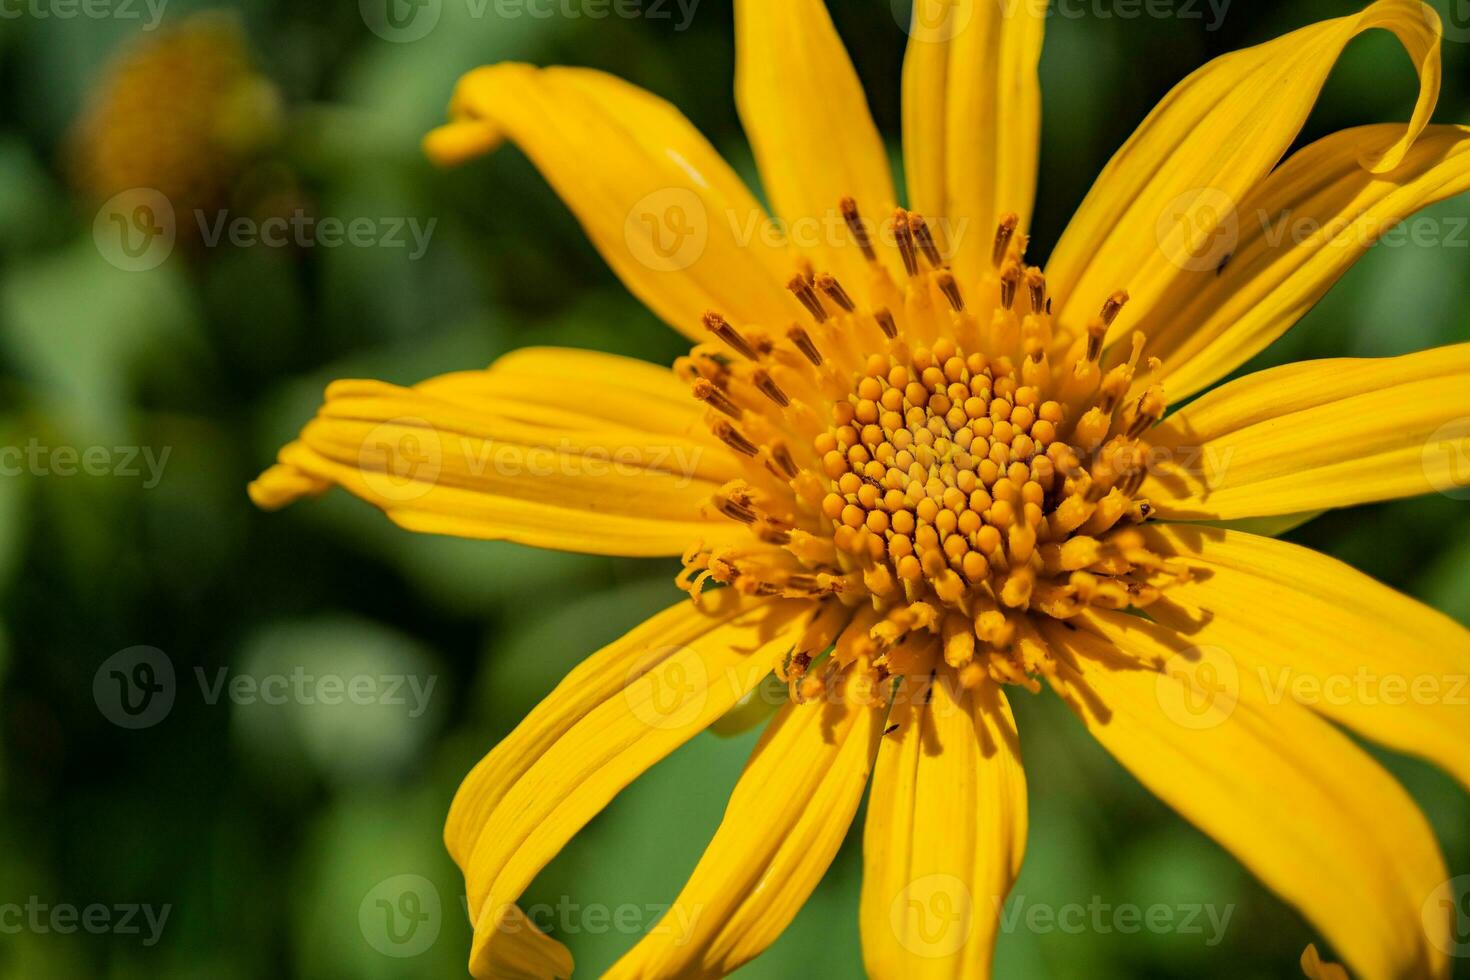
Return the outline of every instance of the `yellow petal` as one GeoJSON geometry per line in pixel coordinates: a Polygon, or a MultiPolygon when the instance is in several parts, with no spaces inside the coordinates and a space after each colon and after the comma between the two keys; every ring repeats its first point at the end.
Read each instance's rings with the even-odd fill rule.
{"type": "Polygon", "coordinates": [[[989,978],[1000,911],[1020,869],[1027,829],[1026,790],[1014,721],[1003,693],[992,683],[968,692],[943,676],[931,687],[931,698],[901,698],[894,704],[877,764],[866,818],[861,922],[865,967],[876,980],[895,978],[989,978]]]}
{"type": "Polygon", "coordinates": [[[877,693],[867,684],[863,688],[784,707],[767,728],[736,785],[720,827],[678,898],[653,930],[610,970],[608,977],[723,977],[762,952],[788,925],[822,877],[844,838],[863,793],[883,728],[884,706],[872,702],[877,693]]]}
{"type": "Polygon", "coordinates": [[[1379,125],[1338,132],[1294,154],[1246,197],[1216,248],[1219,259],[1229,256],[1224,268],[1184,263],[1153,308],[1144,310],[1134,326],[1148,337],[1148,353],[1165,361],[1163,374],[1150,376],[1148,384],[1162,383],[1172,399],[1183,399],[1218,381],[1282,334],[1304,315],[1373,243],[1419,209],[1470,189],[1470,127],[1432,126],[1425,130],[1400,166],[1390,173],[1373,174],[1358,165],[1357,149],[1364,145],[1388,147],[1401,135],[1401,126],[1379,125]]]}
{"type": "Polygon", "coordinates": [[[769,235],[767,215],[726,162],[674,107],[640,88],[600,72],[563,67],[540,69],[525,64],[501,64],[475,69],[459,81],[450,109],[453,122],[425,138],[425,151],[440,163],[455,163],[490,150],[506,137],[525,152],[579,219],[593,243],[630,290],[665,321],[695,340],[708,340],[700,318],[713,308],[733,323],[780,323],[800,310],[783,286],[795,266],[783,243],[769,235]]]}
{"type": "Polygon", "coordinates": [[[1198,645],[1219,649],[1238,670],[1249,672],[1273,700],[1294,700],[1384,746],[1431,760],[1470,786],[1470,632],[1449,618],[1373,580],[1341,562],[1299,546],[1250,534],[1181,525],[1161,525],[1144,528],[1151,549],[1177,555],[1198,573],[1194,580],[1169,587],[1165,600],[1149,608],[1150,615],[1198,645]]]}
{"type": "Polygon", "coordinates": [[[439,377],[409,389],[374,381],[344,381],[331,384],[318,414],[249,490],[257,504],[270,510],[335,484],[376,505],[405,529],[483,539],[506,539],[540,547],[620,555],[676,555],[700,539],[712,544],[739,536],[734,523],[703,508],[713,492],[740,472],[727,449],[702,428],[697,404],[668,370],[623,358],[589,352],[543,349],[518,352],[488,369],[439,377]]]}
{"type": "Polygon", "coordinates": [[[1412,800],[1389,774],[1336,728],[1292,701],[1271,704],[1249,672],[1223,677],[1218,661],[1193,647],[1193,641],[1134,615],[1092,612],[1072,621],[1079,629],[1048,625],[1047,636],[1064,661],[1055,686],[1097,739],[1150,790],[1225,847],[1276,893],[1297,908],[1361,976],[1369,978],[1448,977],[1448,920],[1430,936],[1421,913],[1426,901],[1448,876],[1430,827],[1412,800]],[[1119,652],[1141,660],[1166,663],[1159,671],[1126,666],[1119,652]]]}
{"type": "Polygon", "coordinates": [[[1295,139],[1344,47],[1362,32],[1381,27],[1398,35],[1419,74],[1420,90],[1411,121],[1392,145],[1363,148],[1363,163],[1377,173],[1396,168],[1430,119],[1441,85],[1438,15],[1418,0],[1378,0],[1361,13],[1323,22],[1291,33],[1268,43],[1218,57],[1191,75],[1165,97],[1103,171],[1058,244],[1047,270],[1048,285],[1061,304],[1056,312],[1063,326],[1077,332],[1115,290],[1128,289],[1133,299],[1113,327],[1120,333],[1132,327],[1140,310],[1149,309],[1177,272],[1179,260],[1194,254],[1217,233],[1218,223],[1278,162],[1295,139]]]}
{"type": "Polygon", "coordinates": [[[799,634],[805,603],[784,601],[758,603],[721,591],[709,597],[709,611],[677,606],[593,656],[572,674],[499,746],[471,772],[457,795],[445,833],[449,849],[464,873],[471,918],[476,927],[470,969],[475,976],[489,976],[510,910],[537,873],[632,780],[712,723],[771,671],[799,634]]]}
{"type": "Polygon", "coordinates": [[[869,276],[861,250],[849,237],[838,206],[844,197],[853,197],[877,240],[879,227],[890,217],[896,201],[887,155],[857,75],[822,0],[736,0],[736,102],[753,149],[767,196],[788,230],[790,242],[814,263],[818,271],[832,272],[852,291],[865,290],[869,276]]]}
{"type": "Polygon", "coordinates": [[[1350,980],[1346,970],[1338,964],[1324,963],[1314,944],[1309,944],[1303,952],[1300,962],[1304,975],[1309,980],[1350,980]]]}
{"type": "Polygon", "coordinates": [[[1037,71],[1047,10],[1046,4],[1024,0],[916,0],[903,71],[904,156],[910,204],[944,234],[960,281],[976,281],[988,261],[999,216],[1011,212],[1018,214],[1022,233],[1028,226],[1034,200],[1040,132],[1041,96],[1037,71]]]}
{"type": "Polygon", "coordinates": [[[1458,492],[1470,483],[1470,344],[1461,344],[1394,358],[1324,360],[1299,363],[1254,373],[1207,393],[1167,419],[1147,436],[1154,448],[1142,492],[1165,520],[1225,520],[1318,510],[1439,491],[1458,492]]]}

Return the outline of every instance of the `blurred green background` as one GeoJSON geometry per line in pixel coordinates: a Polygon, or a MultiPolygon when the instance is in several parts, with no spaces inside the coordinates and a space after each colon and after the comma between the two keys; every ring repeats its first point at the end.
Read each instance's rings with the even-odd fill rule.
{"type": "MultiPolygon", "coordinates": [[[[583,17],[580,0],[557,0],[557,16],[531,17],[524,7],[443,0],[435,27],[418,39],[370,28],[372,4],[241,0],[227,6],[250,67],[207,45],[205,58],[148,59],[149,47],[211,4],[130,0],[0,0],[0,446],[105,448],[105,474],[19,473],[0,482],[0,904],[88,905],[169,907],[162,931],[34,929],[0,933],[0,977],[376,977],[462,975],[469,945],[459,879],[439,840],[458,779],[583,656],[676,599],[673,562],[598,559],[407,534],[341,492],[268,516],[250,507],[243,488],[312,412],[328,379],[371,376],[403,383],[484,364],[517,345],[563,343],[671,362],[681,342],[623,291],[527,161],[512,149],[448,174],[431,169],[417,150],[462,70],[501,58],[604,67],[675,101],[745,175],[754,173],[731,102],[732,34],[729,0],[642,5],[639,19],[583,17]],[[427,248],[179,243],[160,265],[137,272],[93,235],[104,197],[174,179],[216,213],[433,223],[427,248]],[[341,705],[208,696],[218,678],[290,676],[292,672],[432,681],[422,704],[341,705]],[[176,679],[172,708],[142,728],[113,724],[104,661],[140,644],[161,650],[176,679]],[[395,907],[406,886],[431,918],[407,946],[383,941],[380,897],[395,907]],[[209,146],[186,139],[191,111],[231,137],[209,146]],[[163,467],[158,480],[137,460],[132,476],[118,447],[145,447],[163,467]],[[219,104],[197,76],[225,72],[219,104]]],[[[1026,906],[1102,903],[1231,909],[1222,940],[1203,934],[1013,929],[1000,940],[999,977],[1288,977],[1311,934],[1300,918],[1124,774],[1050,697],[1017,697],[1033,809],[1029,853],[1017,892],[1026,906]]],[[[1351,0],[1236,1],[1218,23],[1206,4],[1180,1],[1167,19],[1117,17],[1134,6],[1074,0],[1047,26],[1043,175],[1032,254],[1045,256],[1101,165],[1169,86],[1212,56],[1357,7],[1351,0]]],[[[713,829],[754,734],[728,739],[702,735],[626,792],[542,876],[528,895],[591,976],[611,962],[676,892],[713,829]]],[[[1470,199],[1432,210],[1459,239],[1375,250],[1261,364],[1337,354],[1388,355],[1470,338],[1470,199]]],[[[1470,509],[1439,496],[1331,514],[1291,533],[1470,623],[1470,509]]],[[[861,975],[857,927],[860,850],[856,834],[793,927],[744,976],[861,975]]],[[[1407,119],[1415,88],[1412,70],[1393,39],[1374,34],[1349,48],[1303,138],[1359,122],[1407,119]]],[[[879,124],[897,147],[903,0],[836,0],[833,14],[857,61],[879,124]]],[[[1432,818],[1454,873],[1470,873],[1470,801],[1441,772],[1387,757],[1432,818]]],[[[1462,0],[1437,120],[1470,122],[1470,28],[1462,0]]]]}

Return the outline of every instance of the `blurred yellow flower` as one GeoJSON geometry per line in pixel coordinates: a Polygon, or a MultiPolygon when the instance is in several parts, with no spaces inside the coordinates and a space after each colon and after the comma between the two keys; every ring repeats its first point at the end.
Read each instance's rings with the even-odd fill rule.
{"type": "Polygon", "coordinates": [[[532,879],[626,784],[778,676],[788,689],[732,795],[723,823],[668,915],[611,970],[614,976],[723,976],[762,952],[791,921],[834,857],[870,780],[861,917],[864,959],[873,977],[988,976],[1002,905],[1020,868],[1028,821],[1025,781],[1007,690],[1051,687],[1125,767],[1299,909],[1362,977],[1448,977],[1448,927],[1425,902],[1449,877],[1428,824],[1403,788],[1336,726],[1436,762],[1470,786],[1470,714],[1445,697],[1309,696],[1296,679],[1333,691],[1365,670],[1448,682],[1470,670],[1470,632],[1332,559],[1224,523],[1270,517],[1280,526],[1324,509],[1465,487],[1470,438],[1470,344],[1389,359],[1310,362],[1245,376],[1166,414],[1166,406],[1212,387],[1289,328],[1383,231],[1419,208],[1470,187],[1470,128],[1428,125],[1440,88],[1439,20],[1418,0],[1390,0],[1209,63],[1176,87],[1108,164],[1043,270],[1026,262],[1037,167],[1044,3],[924,0],[917,7],[904,73],[905,211],[855,72],[820,0],[737,0],[737,100],[777,222],[687,121],[665,101],[597,71],[502,64],[467,73],[426,150],[442,164],[462,161],[512,140],[540,167],[632,292],[695,344],[671,369],[586,351],[533,349],[409,388],[362,380],[333,384],[317,417],[250,488],[266,509],[338,485],[379,506],[403,528],[605,554],[684,557],[679,583],[693,595],[586,660],[466,778],[450,813],[445,840],[467,878],[475,976],[567,976],[572,957],[515,905],[532,879]],[[1349,128],[1285,157],[1343,47],[1371,27],[1392,30],[1413,59],[1421,89],[1410,124],[1349,128]]]}
{"type": "MultiPolygon", "coordinates": [[[[146,188],[166,197],[177,215],[224,206],[232,185],[244,168],[277,138],[281,122],[279,95],[272,83],[253,68],[241,24],[231,15],[216,12],[194,15],[127,45],[104,69],[70,138],[70,168],[79,192],[94,205],[123,192],[146,188]]],[[[187,232],[195,223],[179,222],[187,232]]]]}

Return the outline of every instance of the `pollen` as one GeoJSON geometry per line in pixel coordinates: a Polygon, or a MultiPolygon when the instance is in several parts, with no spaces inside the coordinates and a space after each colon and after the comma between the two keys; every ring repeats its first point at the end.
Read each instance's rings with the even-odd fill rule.
{"type": "Polygon", "coordinates": [[[1144,490],[1151,454],[1147,435],[1168,411],[1165,390],[1148,379],[1160,369],[1141,334],[1115,335],[1129,298],[1123,289],[1097,298],[1096,317],[1069,330],[1058,329],[1045,273],[1025,261],[1026,239],[1014,215],[1001,218],[990,247],[990,267],[978,281],[962,282],[946,261],[942,228],[921,215],[898,209],[881,230],[870,227],[852,197],[838,205],[853,246],[870,271],[869,282],[849,283],[805,265],[786,283],[794,315],[788,324],[732,324],[716,312],[704,317],[710,340],[675,365],[706,410],[709,433],[731,452],[746,475],[723,486],[710,502],[711,513],[746,528],[746,544],[690,548],[679,583],[695,596],[715,584],[753,595],[815,600],[812,629],[782,673],[797,700],[823,688],[828,674],[866,663],[877,679],[949,670],[966,687],[989,679],[1034,688],[1054,662],[1035,625],[1037,617],[1067,620],[1090,608],[1144,608],[1189,572],[1167,556],[1151,553],[1137,527],[1152,515],[1144,490]]]}

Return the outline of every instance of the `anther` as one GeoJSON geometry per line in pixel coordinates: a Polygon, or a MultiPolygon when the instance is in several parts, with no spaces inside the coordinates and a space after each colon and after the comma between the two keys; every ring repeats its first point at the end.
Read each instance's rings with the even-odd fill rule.
{"type": "Polygon", "coordinates": [[[703,318],[704,326],[728,346],[752,361],[758,360],[757,354],[744,337],[737,332],[720,314],[713,312],[706,312],[703,318]]]}
{"type": "Polygon", "coordinates": [[[874,316],[885,337],[891,340],[898,336],[898,329],[895,321],[889,310],[885,308],[879,308],[874,312],[874,316]]]}
{"type": "Polygon", "coordinates": [[[1013,306],[1017,290],[1022,274],[1021,266],[1014,262],[1008,262],[1001,272],[1001,297],[1002,305],[1008,309],[1013,306]]]}
{"type": "Polygon", "coordinates": [[[755,457],[759,451],[758,447],[750,441],[731,424],[723,420],[717,420],[712,427],[713,434],[735,451],[749,457],[755,457]]]}
{"type": "Polygon", "coordinates": [[[1109,297],[1103,305],[1100,315],[1106,326],[1111,326],[1124,306],[1129,300],[1128,292],[1119,290],[1109,297]]]}
{"type": "Polygon", "coordinates": [[[1045,276],[1039,268],[1031,267],[1026,272],[1025,277],[1030,296],[1031,307],[1034,312],[1041,312],[1044,308],[1046,296],[1046,288],[1045,276]]]}
{"type": "Polygon", "coordinates": [[[1019,223],[1019,217],[1014,213],[1008,213],[1001,217],[995,238],[992,256],[993,264],[998,268],[1002,265],[1006,257],[1010,243],[1019,223]]]}
{"type": "Polygon", "coordinates": [[[788,479],[794,479],[800,472],[799,468],[790,454],[789,450],[784,443],[777,442],[770,447],[770,455],[780,475],[784,475],[788,479]]]}
{"type": "Polygon", "coordinates": [[[821,354],[812,341],[808,333],[800,325],[794,325],[788,329],[787,337],[799,351],[815,366],[821,366],[823,362],[821,354]]]}
{"type": "Polygon", "coordinates": [[[1088,341],[1086,358],[1088,362],[1096,363],[1101,355],[1103,343],[1108,329],[1108,322],[1102,318],[1096,318],[1088,324],[1088,341]]]}
{"type": "Polygon", "coordinates": [[[1151,386],[1139,400],[1136,416],[1127,431],[1128,438],[1136,439],[1161,420],[1167,407],[1162,388],[1158,386],[1151,386]]]}
{"type": "Polygon", "coordinates": [[[936,281],[939,288],[956,312],[962,312],[964,308],[964,301],[954,275],[947,269],[938,274],[936,281]]]}
{"type": "Polygon", "coordinates": [[[844,197],[840,203],[840,209],[844,219],[854,239],[863,253],[865,258],[870,262],[876,261],[876,257],[867,228],[860,215],[855,199],[851,197],[844,197]]]}
{"type": "Polygon", "coordinates": [[[819,323],[828,320],[828,315],[818,296],[805,276],[797,275],[790,280],[788,287],[802,304],[819,323]]]}
{"type": "Polygon", "coordinates": [[[919,270],[917,252],[908,213],[902,209],[897,209],[894,214],[893,221],[895,238],[907,273],[910,277],[917,276],[919,270]]]}
{"type": "Polygon", "coordinates": [[[757,518],[756,513],[747,505],[728,494],[720,494],[713,499],[714,506],[724,515],[740,523],[749,524],[754,524],[757,518]]]}
{"type": "Polygon", "coordinates": [[[741,411],[721,388],[705,378],[701,378],[695,380],[692,386],[694,397],[736,420],[741,419],[741,411]]]}
{"type": "Polygon", "coordinates": [[[816,285],[826,294],[841,308],[846,312],[853,312],[856,307],[849,295],[835,277],[826,273],[817,276],[816,285]]]}
{"type": "Polygon", "coordinates": [[[925,218],[917,214],[910,214],[909,221],[910,229],[918,246],[931,266],[939,269],[943,264],[943,259],[938,249],[931,231],[925,218]]]}
{"type": "Polygon", "coordinates": [[[790,404],[790,399],[765,370],[757,369],[752,376],[752,382],[762,393],[777,405],[784,408],[790,404]]]}

